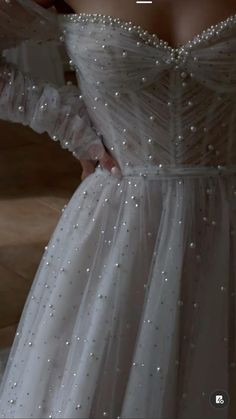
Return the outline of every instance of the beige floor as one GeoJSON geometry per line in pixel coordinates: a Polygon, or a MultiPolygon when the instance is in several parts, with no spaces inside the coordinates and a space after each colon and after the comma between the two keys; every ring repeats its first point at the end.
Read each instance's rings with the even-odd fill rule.
{"type": "Polygon", "coordinates": [[[16,328],[28,293],[44,249],[61,215],[61,210],[68,201],[80,183],[81,179],[81,168],[80,164],[69,151],[62,149],[58,143],[53,141],[46,135],[39,135],[25,127],[0,121],[0,349],[11,345],[14,337],[16,328]]]}

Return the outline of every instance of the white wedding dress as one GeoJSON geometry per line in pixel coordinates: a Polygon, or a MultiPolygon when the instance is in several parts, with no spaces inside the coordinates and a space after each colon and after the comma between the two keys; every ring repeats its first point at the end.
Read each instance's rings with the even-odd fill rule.
{"type": "Polygon", "coordinates": [[[79,157],[89,155],[89,150],[99,150],[104,144],[120,165],[123,176],[120,181],[100,166],[81,183],[64,209],[58,224],[44,252],[25,305],[0,387],[0,416],[6,418],[89,418],[232,419],[236,417],[236,409],[233,405],[236,395],[236,294],[236,137],[236,15],[231,16],[198,35],[181,47],[175,48],[139,27],[114,17],[92,14],[57,16],[36,6],[29,0],[0,2],[0,45],[11,44],[30,38],[38,42],[51,40],[64,42],[76,69],[80,90],[67,86],[63,89],[38,81],[37,85],[7,63],[2,62],[0,112],[1,118],[27,124],[39,132],[45,131],[79,157]],[[226,390],[231,402],[223,408],[216,408],[210,402],[212,392],[226,390]]]}

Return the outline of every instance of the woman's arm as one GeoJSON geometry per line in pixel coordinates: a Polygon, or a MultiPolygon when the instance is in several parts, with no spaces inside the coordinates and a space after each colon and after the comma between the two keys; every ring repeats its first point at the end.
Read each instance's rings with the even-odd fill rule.
{"type": "Polygon", "coordinates": [[[34,0],[36,3],[45,8],[49,8],[55,5],[56,1],[57,0],[34,0]]]}
{"type": "MultiPolygon", "coordinates": [[[[79,89],[74,86],[65,86],[61,88],[43,81],[32,79],[30,75],[24,74],[15,66],[0,58],[0,119],[16,122],[28,125],[38,133],[47,132],[53,140],[59,140],[63,148],[68,148],[78,158],[90,159],[95,157],[96,151],[104,151],[103,144],[93,128],[79,89]]],[[[5,44],[9,48],[29,39],[38,42],[54,39],[58,40],[60,32],[58,26],[57,15],[44,9],[30,0],[11,0],[11,2],[0,1],[0,49],[4,50],[5,44]]]]}
{"type": "Polygon", "coordinates": [[[6,49],[17,46],[22,42],[31,40],[31,41],[39,43],[52,41],[59,43],[60,41],[60,32],[58,24],[58,18],[56,13],[53,13],[41,7],[33,1],[29,0],[12,0],[8,2],[0,0],[0,50],[6,49]]]}
{"type": "MultiPolygon", "coordinates": [[[[65,86],[61,88],[43,81],[32,79],[30,75],[24,74],[15,66],[0,59],[0,119],[16,122],[28,125],[38,133],[47,132],[52,139],[60,142],[62,147],[70,150],[77,159],[98,160],[102,166],[108,170],[112,167],[117,165],[115,161],[106,151],[101,139],[92,125],[84,102],[79,89],[74,86],[65,86]]],[[[35,42],[44,42],[53,40],[59,42],[60,34],[57,15],[46,10],[30,0],[11,0],[10,3],[0,0],[0,49],[9,48],[29,39],[35,42]]]]}
{"type": "Polygon", "coordinates": [[[86,159],[97,159],[103,153],[104,149],[101,139],[96,133],[89,119],[85,105],[78,89],[74,86],[68,86],[58,87],[46,82],[39,80],[32,79],[29,75],[24,74],[13,65],[0,60],[0,119],[19,123],[30,126],[33,130],[39,133],[47,132],[54,141],[60,141],[62,148],[66,148],[73,153],[74,157],[86,159]]]}
{"type": "Polygon", "coordinates": [[[69,13],[74,13],[73,9],[64,1],[62,0],[33,0],[41,6],[45,8],[49,8],[53,6],[55,7],[58,13],[66,14],[69,13]]]}

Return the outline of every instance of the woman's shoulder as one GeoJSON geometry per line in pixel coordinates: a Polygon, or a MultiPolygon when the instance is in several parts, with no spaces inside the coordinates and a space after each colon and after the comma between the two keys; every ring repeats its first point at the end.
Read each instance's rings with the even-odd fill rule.
{"type": "Polygon", "coordinates": [[[45,8],[49,8],[53,6],[55,7],[58,13],[67,14],[74,13],[73,9],[64,1],[62,0],[33,0],[41,6],[45,8]]]}

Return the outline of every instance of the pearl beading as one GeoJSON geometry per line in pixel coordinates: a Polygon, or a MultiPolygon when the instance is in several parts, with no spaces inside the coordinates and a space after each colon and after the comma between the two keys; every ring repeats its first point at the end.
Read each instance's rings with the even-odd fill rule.
{"type": "MultiPolygon", "coordinates": [[[[81,23],[85,24],[90,23],[101,24],[107,26],[113,26],[138,35],[140,39],[145,43],[156,48],[164,48],[170,52],[170,61],[177,61],[181,58],[182,54],[185,56],[189,54],[189,50],[195,46],[208,41],[213,37],[218,37],[224,30],[233,26],[236,22],[236,14],[230,16],[214,25],[211,26],[195,36],[184,44],[178,47],[172,47],[168,42],[163,40],[154,33],[151,33],[139,25],[135,25],[132,21],[126,21],[114,16],[95,13],[81,13],[79,14],[63,14],[62,17],[67,21],[75,23],[81,23]]],[[[141,46],[142,42],[137,41],[137,47],[141,46]]]]}

